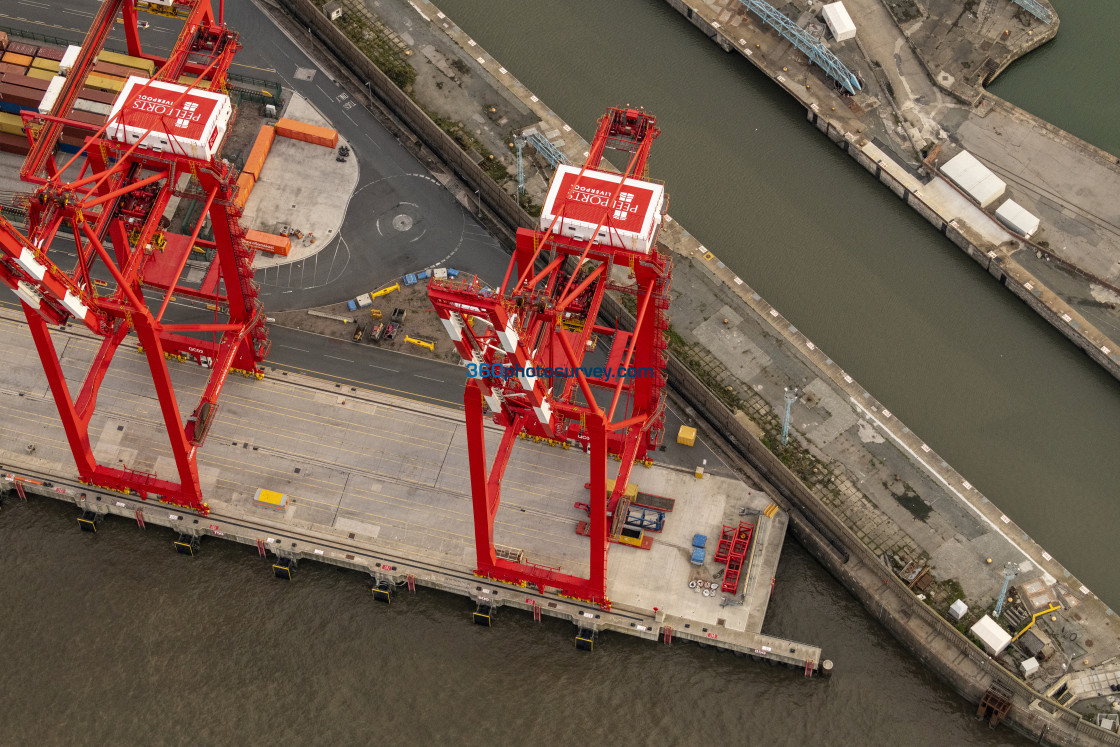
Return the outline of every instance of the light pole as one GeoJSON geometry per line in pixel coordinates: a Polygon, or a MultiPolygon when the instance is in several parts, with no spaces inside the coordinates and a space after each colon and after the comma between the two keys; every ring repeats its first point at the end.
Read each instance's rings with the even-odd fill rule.
{"type": "Polygon", "coordinates": [[[789,429],[792,404],[799,398],[799,393],[796,387],[786,387],[784,394],[786,406],[781,435],[781,443],[783,446],[787,444],[788,440],[789,429]]]}

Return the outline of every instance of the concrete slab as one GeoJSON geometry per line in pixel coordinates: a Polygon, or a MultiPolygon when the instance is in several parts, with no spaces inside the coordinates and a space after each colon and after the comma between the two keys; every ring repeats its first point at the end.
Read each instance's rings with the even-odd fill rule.
{"type": "MultiPolygon", "coordinates": [[[[316,255],[337,240],[350,198],[357,187],[360,174],[357,153],[343,162],[337,162],[334,149],[277,136],[244,210],[243,226],[271,233],[278,233],[285,227],[301,230],[305,238],[292,237],[292,249],[287,257],[258,253],[254,261],[254,270],[299,262],[316,255]]],[[[312,124],[330,127],[329,123],[311,104],[294,92],[284,113],[287,117],[312,124]]],[[[340,145],[350,145],[345,139],[340,138],[340,145]]]]}
{"type": "MultiPolygon", "coordinates": [[[[475,559],[473,517],[462,412],[293,375],[269,375],[261,382],[233,376],[225,385],[220,410],[198,459],[214,518],[271,527],[269,539],[287,535],[332,537],[380,554],[391,553],[429,567],[452,569],[469,577],[475,559]],[[261,488],[288,496],[283,509],[255,504],[261,488]]],[[[675,498],[675,507],[649,551],[622,545],[611,546],[607,592],[618,609],[655,619],[659,613],[742,638],[744,647],[760,632],[785,528],[784,514],[769,520],[759,516],[772,499],[734,479],[708,476],[699,481],[687,470],[658,465],[635,469],[630,478],[642,491],[675,498]],[[721,607],[722,594],[703,595],[688,588],[692,579],[718,580],[719,566],[710,561],[700,570],[689,563],[689,545],[697,531],[718,538],[720,525],[742,519],[756,522],[756,531],[737,597],[721,607]]],[[[502,484],[502,504],[495,521],[495,539],[499,544],[523,550],[527,560],[581,576],[588,573],[588,540],[576,534],[576,525],[586,515],[573,504],[587,500],[588,458],[581,450],[560,448],[519,440],[502,484]]],[[[0,309],[0,346],[28,364],[13,377],[0,371],[0,459],[6,465],[31,464],[57,475],[74,476],[73,463],[51,398],[18,394],[21,384],[42,391],[42,372],[31,376],[32,340],[14,310],[0,309]],[[18,451],[29,442],[35,445],[34,456],[18,451]]],[[[170,479],[176,478],[157,403],[147,396],[145,361],[123,349],[109,368],[92,424],[96,453],[105,461],[119,460],[170,479]]],[[[97,350],[97,339],[73,326],[57,335],[65,366],[84,371],[97,350]]],[[[188,411],[204,386],[210,372],[191,364],[171,364],[180,410],[188,411]]],[[[495,427],[486,428],[488,453],[495,453],[502,433],[495,427]]],[[[610,461],[609,475],[617,475],[617,463],[610,461]]]]}

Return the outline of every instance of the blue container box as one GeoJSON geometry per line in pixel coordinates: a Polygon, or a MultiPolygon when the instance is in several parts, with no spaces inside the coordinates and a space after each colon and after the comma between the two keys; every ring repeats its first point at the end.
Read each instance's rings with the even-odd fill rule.
{"type": "Polygon", "coordinates": [[[696,565],[703,565],[705,560],[706,552],[704,548],[694,548],[691,557],[691,564],[696,565]]]}
{"type": "Polygon", "coordinates": [[[705,548],[707,539],[706,535],[700,534],[694,534],[692,542],[692,546],[695,548],[705,548]]]}

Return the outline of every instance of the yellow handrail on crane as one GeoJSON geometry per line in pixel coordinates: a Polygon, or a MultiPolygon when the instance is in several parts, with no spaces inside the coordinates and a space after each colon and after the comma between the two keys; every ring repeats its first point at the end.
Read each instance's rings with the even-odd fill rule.
{"type": "Polygon", "coordinates": [[[1030,628],[1031,628],[1038,618],[1047,614],[1053,611],[1060,610],[1061,606],[1059,604],[1053,603],[1050,607],[1033,615],[1031,621],[1014,636],[1011,640],[1012,644],[1021,636],[1030,628]]]}

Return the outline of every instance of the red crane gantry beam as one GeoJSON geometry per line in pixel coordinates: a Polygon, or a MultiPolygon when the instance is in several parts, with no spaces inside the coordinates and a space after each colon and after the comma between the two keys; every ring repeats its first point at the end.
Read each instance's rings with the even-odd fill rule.
{"type": "Polygon", "coordinates": [[[175,134],[175,111],[195,86],[174,93],[167,114],[160,115],[132,145],[115,140],[115,117],[98,127],[66,119],[119,12],[124,20],[129,52],[159,64],[155,79],[173,81],[185,70],[214,92],[220,91],[240,42],[237,34],[224,26],[208,0],[175,0],[163,13],[183,19],[183,30],[167,59],[143,54],[136,31],[137,0],[104,0],[51,115],[23,112],[30,148],[20,177],[39,186],[31,200],[27,225],[23,233],[0,216],[0,279],[19,296],[83,482],[164,501],[206,514],[195,458],[216,415],[218,397],[230,371],[261,376],[260,362],[269,354],[267,329],[251,266],[254,251],[245,245],[234,198],[236,175],[221,159],[219,142],[205,159],[192,157],[175,134]],[[119,344],[134,330],[151,371],[179,482],[126,467],[99,465],[92,451],[89,430],[99,391],[119,344]],[[103,339],[75,399],[68,386],[49,330],[75,318],[103,339]],[[198,405],[184,423],[166,363],[168,357],[189,357],[212,369],[198,405]],[[189,174],[195,182],[180,196],[204,203],[198,225],[189,237],[161,231],[160,220],[179,179],[189,174]],[[172,293],[207,300],[216,311],[212,324],[173,324],[162,321],[172,293]],[[212,271],[201,289],[180,285],[180,277],[196,244],[214,249],[212,271]],[[63,226],[70,229],[79,256],[72,270],[66,272],[49,255],[63,226]],[[78,153],[60,168],[54,159],[64,125],[89,133],[78,153]],[[156,128],[171,141],[167,150],[148,148],[147,138],[156,128]],[[145,287],[165,292],[155,311],[147,305],[145,287]],[[201,242],[197,236],[208,215],[215,235],[212,242],[201,242]],[[102,267],[109,276],[99,281],[115,288],[100,296],[93,273],[102,267]],[[65,177],[81,161],[78,176],[65,177]],[[223,308],[226,320],[216,318],[223,308]]]}
{"type": "Polygon", "coordinates": [[[602,118],[587,163],[575,174],[567,195],[559,193],[551,207],[554,214],[542,230],[518,230],[515,253],[497,294],[475,279],[429,281],[429,297],[471,374],[464,396],[474,511],[478,575],[510,583],[529,583],[610,608],[606,587],[607,553],[611,537],[622,525],[617,516],[609,527],[633,466],[661,443],[664,426],[664,395],[671,261],[656,249],[656,232],[666,208],[663,197],[652,207],[651,230],[643,246],[629,246],[622,238],[623,216],[634,186],[656,186],[630,178],[644,174],[651,144],[659,133],[653,116],[638,109],[612,109],[602,118]],[[501,481],[516,441],[521,434],[579,445],[590,454],[590,527],[589,576],[584,578],[539,565],[498,558],[494,540],[494,522],[499,507],[501,481]],[[601,304],[608,289],[635,296],[636,322],[632,331],[597,323],[601,304]],[[484,401],[504,431],[492,465],[488,466],[484,433],[484,401]],[[630,153],[623,179],[599,169],[606,148],[630,153]],[[611,340],[608,364],[598,372],[582,366],[586,355],[603,337],[611,340]],[[591,207],[574,197],[581,184],[605,197],[591,207]],[[620,460],[614,491],[607,490],[607,455],[620,460]],[[575,221],[590,229],[590,239],[579,240],[565,234],[575,221]],[[603,178],[613,185],[606,197],[603,178]]]}

